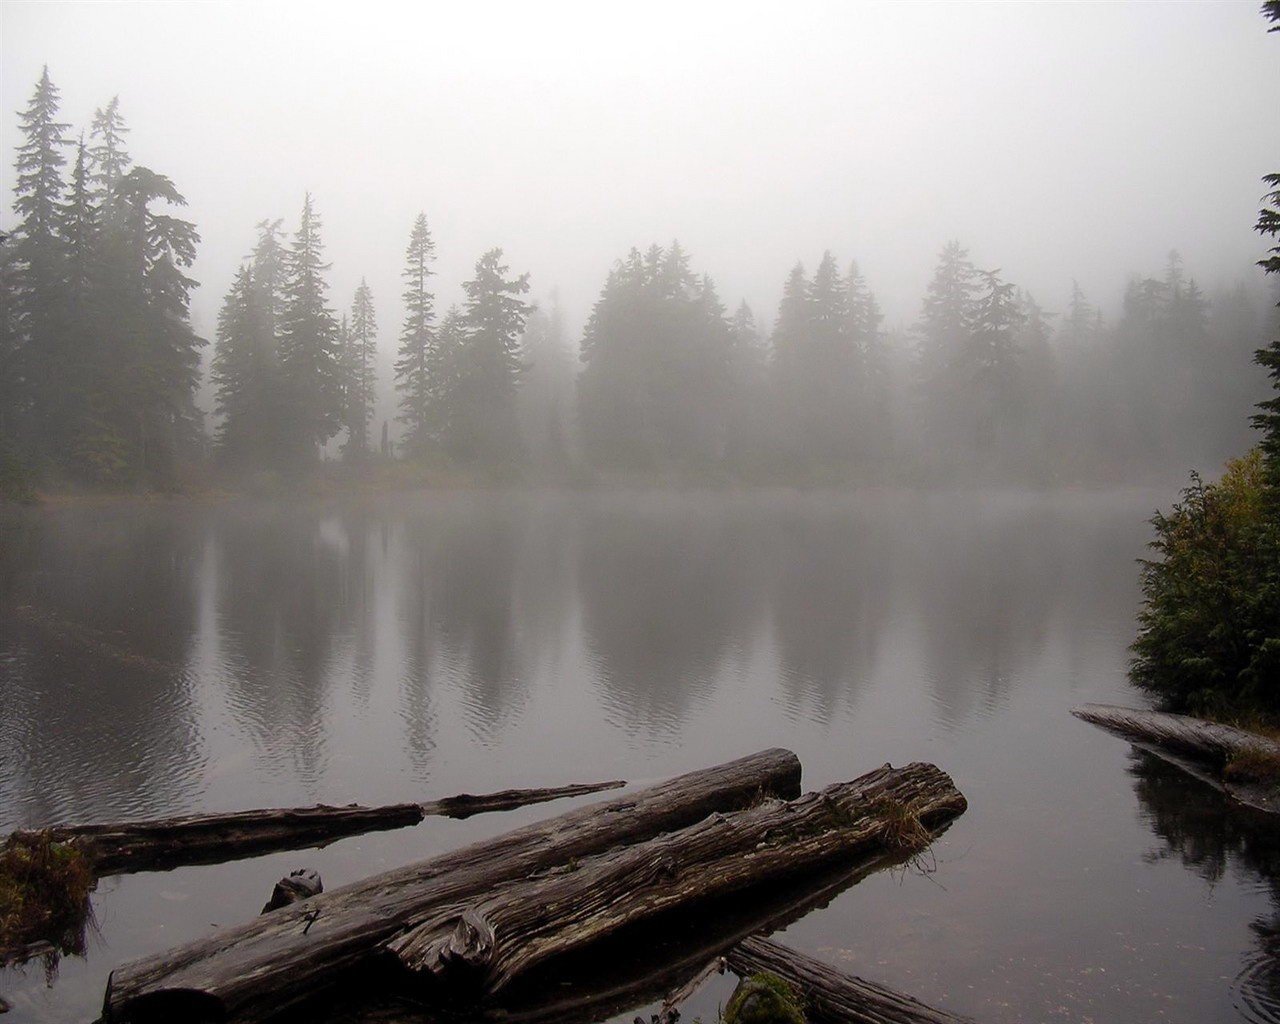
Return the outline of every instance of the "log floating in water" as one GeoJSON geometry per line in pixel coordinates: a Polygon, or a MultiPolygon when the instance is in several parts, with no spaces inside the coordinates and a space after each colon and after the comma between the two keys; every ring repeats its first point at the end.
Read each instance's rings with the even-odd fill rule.
{"type": "Polygon", "coordinates": [[[417,825],[426,816],[468,817],[474,814],[513,808],[625,786],[624,781],[610,781],[549,788],[509,790],[483,795],[464,794],[426,803],[404,803],[373,807],[357,805],[272,809],[193,815],[146,821],[56,826],[46,830],[56,842],[73,844],[89,855],[98,876],[149,870],[165,870],[185,865],[224,862],[270,852],[324,844],[348,836],[417,825]]]}
{"type": "Polygon", "coordinates": [[[916,763],[897,769],[887,765],[853,781],[834,785],[789,802],[771,800],[732,814],[715,813],[697,824],[624,848],[605,852],[564,868],[496,888],[475,901],[450,907],[388,943],[388,948],[411,970],[491,995],[543,960],[587,947],[606,936],[654,916],[820,866],[840,856],[853,856],[888,847],[929,842],[928,828],[944,825],[964,811],[967,802],[946,773],[931,764],[916,763]]]}
{"type": "Polygon", "coordinates": [[[585,807],[470,846],[336,889],[163,954],[119,967],[109,978],[102,1015],[108,1023],[159,1019],[260,1021],[340,981],[342,972],[367,964],[390,938],[449,907],[473,899],[501,884],[587,856],[693,824],[709,814],[748,806],[763,795],[792,796],[799,791],[800,763],[792,752],[775,748],[713,768],[692,772],[633,794],[585,807]]]}
{"type": "Polygon", "coordinates": [[[1188,716],[1109,705],[1087,704],[1072,708],[1072,715],[1116,733],[1133,744],[1149,751],[1222,790],[1232,799],[1262,811],[1280,814],[1280,796],[1274,786],[1224,779],[1221,770],[1232,761],[1242,757],[1258,757],[1280,765],[1280,743],[1249,731],[1188,716]]]}
{"type": "Polygon", "coordinates": [[[751,937],[730,950],[726,957],[729,968],[741,977],[763,972],[774,974],[796,987],[804,995],[806,1019],[812,1024],[971,1024],[970,1020],[928,1006],[911,997],[888,988],[841,972],[818,960],[767,939],[751,937]]]}

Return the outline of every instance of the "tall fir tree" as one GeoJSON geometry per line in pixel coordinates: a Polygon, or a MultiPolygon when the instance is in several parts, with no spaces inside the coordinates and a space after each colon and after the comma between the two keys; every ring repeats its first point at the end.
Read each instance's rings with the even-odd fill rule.
{"type": "Polygon", "coordinates": [[[59,233],[62,203],[67,124],[58,120],[59,92],[45,67],[26,108],[19,114],[21,138],[15,163],[14,211],[19,218],[14,243],[17,278],[16,298],[18,333],[17,371],[20,420],[26,421],[28,445],[48,458],[58,455],[65,404],[64,380],[73,355],[66,349],[63,313],[64,247],[59,233]]]}
{"type": "Polygon", "coordinates": [[[129,449],[130,475],[136,480],[166,486],[173,482],[180,462],[196,454],[204,431],[193,398],[199,381],[200,350],[205,343],[193,330],[190,321],[190,293],[197,283],[184,273],[194,263],[199,236],[194,224],[156,207],[159,203],[171,208],[186,206],[186,201],[168,177],[137,165],[117,182],[114,193],[119,206],[121,245],[116,256],[125,258],[124,289],[117,299],[123,306],[122,323],[129,329],[117,351],[122,358],[116,369],[131,376],[119,390],[113,436],[124,436],[129,449]]]}
{"type": "Polygon", "coordinates": [[[407,249],[402,277],[405,287],[402,296],[405,308],[398,357],[394,368],[396,388],[400,395],[400,420],[405,426],[404,445],[411,452],[420,453],[440,436],[440,426],[434,408],[441,400],[443,384],[439,347],[435,337],[434,297],[428,286],[435,249],[425,214],[420,213],[413,224],[407,249]]]}
{"type": "MultiPolygon", "coordinates": [[[[1269,345],[1256,351],[1254,359],[1266,371],[1275,392],[1270,398],[1258,403],[1258,411],[1252,418],[1253,425],[1262,433],[1261,446],[1274,491],[1280,495],[1280,334],[1269,345]]],[[[1263,180],[1271,190],[1264,197],[1256,227],[1259,233],[1275,241],[1259,264],[1267,274],[1280,274],[1280,173],[1266,175],[1263,180]]],[[[1280,31],[1280,4],[1275,4],[1267,16],[1277,25],[1269,31],[1280,31]]]]}
{"type": "Polygon", "coordinates": [[[220,455],[228,463],[238,468],[255,465],[265,433],[264,414],[276,396],[267,392],[271,385],[271,375],[266,364],[268,355],[262,344],[261,317],[257,304],[258,294],[249,265],[242,265],[225,297],[219,314],[211,374],[216,394],[216,410],[221,418],[216,437],[220,455]]]}
{"type": "Polygon", "coordinates": [[[1024,412],[1021,368],[1017,332],[1023,321],[1015,285],[1001,280],[997,270],[979,272],[980,290],[973,312],[970,331],[958,365],[959,379],[969,385],[962,394],[972,443],[978,452],[989,451],[998,444],[1007,444],[1016,439],[1016,430],[1024,412]]]}
{"type": "Polygon", "coordinates": [[[299,226],[285,260],[286,274],[279,328],[279,355],[287,407],[286,442],[299,462],[315,460],[321,447],[341,426],[341,385],[338,345],[338,324],[326,300],[328,288],[324,275],[330,265],[324,262],[320,219],[313,206],[311,194],[306,194],[299,226]]]}
{"type": "Polygon", "coordinates": [[[119,109],[119,97],[115,96],[105,107],[95,110],[90,129],[90,154],[93,166],[92,178],[98,204],[108,219],[112,216],[115,205],[114,193],[118,184],[130,168],[132,161],[126,149],[124,136],[129,133],[119,109]]]}
{"type": "Polygon", "coordinates": [[[357,460],[367,457],[370,449],[369,428],[376,398],[376,348],[377,326],[372,292],[363,277],[354,295],[349,324],[344,332],[346,353],[344,378],[345,394],[345,425],[349,434],[342,450],[346,458],[357,460]]]}
{"type": "Polygon", "coordinates": [[[462,320],[465,338],[460,360],[446,442],[450,453],[461,460],[501,464],[514,463],[520,452],[516,402],[517,386],[523,369],[519,347],[529,306],[520,296],[529,290],[529,274],[508,277],[509,269],[502,261],[502,250],[495,248],[482,255],[475,265],[475,276],[464,284],[466,299],[462,320]]]}

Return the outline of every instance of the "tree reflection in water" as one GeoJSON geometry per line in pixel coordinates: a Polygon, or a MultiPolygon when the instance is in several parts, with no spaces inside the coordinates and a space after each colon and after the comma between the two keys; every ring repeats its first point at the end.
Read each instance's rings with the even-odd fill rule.
{"type": "Polygon", "coordinates": [[[1256,936],[1255,949],[1233,981],[1234,1004],[1245,1020],[1272,1023],[1280,1020],[1280,825],[1275,817],[1235,804],[1206,784],[1192,781],[1182,771],[1153,754],[1135,749],[1130,771],[1135,780],[1135,790],[1150,825],[1163,846],[1150,854],[1153,859],[1175,858],[1212,884],[1232,872],[1247,877],[1269,893],[1272,906],[1271,919],[1259,918],[1250,925],[1256,936]]]}

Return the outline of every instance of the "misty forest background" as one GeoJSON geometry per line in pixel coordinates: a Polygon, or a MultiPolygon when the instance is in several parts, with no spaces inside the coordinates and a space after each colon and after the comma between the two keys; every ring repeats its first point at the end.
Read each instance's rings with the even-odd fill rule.
{"type": "MultiPolygon", "coordinates": [[[[943,245],[914,325],[889,331],[860,265],[823,252],[787,272],[777,312],[730,305],[678,242],[630,250],[609,269],[580,339],[571,337],[558,301],[531,302],[530,275],[512,270],[497,247],[479,256],[462,305],[438,308],[433,235],[425,213],[407,225],[399,305],[363,281],[349,300],[330,295],[319,203],[308,193],[294,222],[271,218],[245,227],[246,253],[223,300],[214,339],[199,337],[189,314],[199,228],[179,215],[184,197],[171,179],[131,160],[123,114],[112,99],[78,135],[59,118],[59,94],[46,69],[20,117],[13,225],[0,245],[0,493],[37,485],[159,489],[191,488],[215,466],[226,480],[270,481],[310,474],[326,459],[369,467],[397,463],[419,482],[463,471],[481,478],[559,482],[616,478],[805,483],[900,482],[1064,483],[1117,481],[1217,465],[1250,445],[1249,411],[1267,386],[1251,357],[1276,326],[1275,299],[1253,278],[1208,296],[1175,252],[1150,276],[1130,276],[1119,309],[1105,312],[1069,280],[1045,306],[952,240],[943,245]],[[379,369],[393,347],[397,415],[379,413],[379,369]]],[[[794,254],[759,254],[783,268],[794,254]]]]}

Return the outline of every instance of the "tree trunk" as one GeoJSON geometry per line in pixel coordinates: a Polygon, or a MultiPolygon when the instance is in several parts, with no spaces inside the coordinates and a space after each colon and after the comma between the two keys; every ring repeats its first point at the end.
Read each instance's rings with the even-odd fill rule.
{"type": "Polygon", "coordinates": [[[1275,783],[1268,784],[1244,778],[1224,778],[1223,769],[1236,759],[1249,758],[1274,765],[1273,771],[1280,770],[1280,742],[1245,730],[1187,716],[1107,705],[1087,704],[1072,708],[1072,715],[1109,730],[1220,789],[1232,799],[1262,811],[1280,814],[1280,797],[1275,783]]]}
{"type": "Polygon", "coordinates": [[[930,764],[916,763],[897,770],[887,765],[851,782],[838,784],[789,802],[771,800],[733,814],[714,814],[695,825],[622,849],[612,850],[536,877],[517,880],[469,901],[446,908],[389,943],[388,948],[410,969],[490,996],[533,966],[549,958],[582,949],[627,926],[716,897],[815,868],[838,857],[851,857],[892,846],[922,846],[932,839],[927,829],[946,824],[965,810],[966,801],[947,774],[930,764]]]}
{"type": "Polygon", "coordinates": [[[686,827],[714,812],[743,808],[765,795],[790,796],[799,791],[800,764],[793,752],[773,749],[713,768],[693,772],[642,791],[597,804],[319,895],[166,953],[120,967],[110,976],[104,1001],[104,1021],[117,1022],[163,1019],[261,1021],[339,981],[342,972],[368,963],[390,938],[451,906],[469,901],[504,883],[618,846],[643,841],[663,832],[686,827]]]}
{"type": "Polygon", "coordinates": [[[320,845],[352,835],[416,825],[429,815],[457,818],[621,787],[624,782],[612,781],[542,789],[508,790],[480,796],[464,794],[422,804],[406,803],[374,807],[356,805],[274,809],[195,815],[145,821],[55,826],[46,830],[55,841],[77,846],[90,858],[97,876],[149,870],[165,870],[184,865],[224,862],[281,850],[320,845]]]}
{"type": "Polygon", "coordinates": [[[804,996],[806,1020],[811,1024],[972,1024],[968,1019],[929,1007],[907,995],[838,971],[823,962],[766,939],[752,936],[728,952],[726,959],[731,971],[743,978],[762,972],[770,973],[792,984],[804,996]]]}

